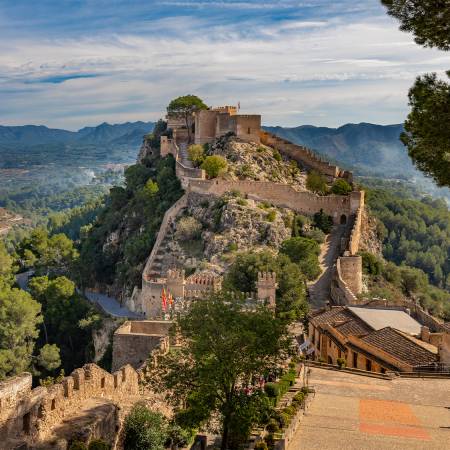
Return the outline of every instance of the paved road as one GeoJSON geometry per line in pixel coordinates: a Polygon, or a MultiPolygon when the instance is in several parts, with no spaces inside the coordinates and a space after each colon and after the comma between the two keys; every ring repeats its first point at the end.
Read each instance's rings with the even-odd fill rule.
{"type": "Polygon", "coordinates": [[[144,318],[138,314],[131,311],[127,308],[123,306],[121,306],[118,300],[112,297],[102,294],[86,290],[85,295],[91,302],[96,303],[108,314],[114,317],[137,318],[144,318]]]}
{"type": "Polygon", "coordinates": [[[345,233],[346,225],[338,225],[333,227],[332,232],[327,237],[326,241],[321,246],[321,252],[319,256],[319,261],[322,272],[320,276],[315,280],[309,283],[308,282],[308,287],[311,305],[315,308],[320,308],[324,306],[330,295],[330,289],[333,272],[333,266],[339,254],[341,239],[345,233]]]}
{"type": "MultiPolygon", "coordinates": [[[[97,304],[102,308],[104,312],[114,317],[134,318],[138,318],[142,319],[143,317],[138,314],[131,311],[127,308],[120,305],[120,302],[116,299],[103,294],[98,293],[86,290],[85,294],[86,298],[93,303],[97,304]]],[[[28,290],[28,282],[29,278],[33,275],[34,271],[30,271],[22,273],[16,275],[16,280],[20,288],[24,290],[28,290]]]]}

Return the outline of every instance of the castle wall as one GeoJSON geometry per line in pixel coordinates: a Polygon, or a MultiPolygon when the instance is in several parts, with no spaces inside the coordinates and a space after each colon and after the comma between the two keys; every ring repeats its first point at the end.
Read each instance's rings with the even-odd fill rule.
{"type": "Polygon", "coordinates": [[[248,142],[260,143],[261,123],[261,115],[237,115],[236,118],[235,128],[235,132],[237,137],[248,142]]]}
{"type": "Polygon", "coordinates": [[[126,364],[129,364],[137,370],[148,359],[152,351],[158,348],[164,352],[168,350],[169,346],[169,340],[168,335],[172,322],[164,321],[127,321],[115,331],[113,338],[113,343],[112,370],[114,371],[126,364]]]}
{"type": "Polygon", "coordinates": [[[279,150],[281,154],[295,160],[303,166],[309,169],[315,170],[331,179],[334,179],[340,177],[345,178],[351,181],[351,173],[343,170],[336,166],[321,158],[311,150],[302,146],[294,144],[284,139],[265,131],[261,131],[260,136],[261,143],[270,146],[279,150]]]}
{"type": "Polygon", "coordinates": [[[340,266],[340,272],[342,280],[343,280],[354,295],[359,295],[362,291],[362,256],[342,256],[339,258],[340,266]]]}
{"type": "Polygon", "coordinates": [[[81,368],[74,370],[70,376],[64,378],[62,382],[48,387],[38,387],[31,390],[31,375],[26,373],[18,377],[0,383],[0,397],[1,401],[0,416],[0,433],[1,439],[0,448],[7,449],[15,448],[22,443],[35,443],[50,436],[53,426],[60,424],[67,416],[78,411],[89,399],[98,398],[108,399],[117,402],[128,401],[139,394],[139,373],[128,364],[112,374],[93,364],[88,364],[81,368]]]}
{"type": "Polygon", "coordinates": [[[216,123],[217,117],[219,113],[213,110],[202,110],[197,112],[195,116],[195,144],[200,144],[211,143],[215,139],[216,133],[216,123]]]}
{"type": "Polygon", "coordinates": [[[351,215],[357,211],[351,209],[350,196],[340,196],[336,195],[324,196],[319,196],[308,191],[297,191],[291,186],[269,182],[247,181],[238,180],[234,181],[218,179],[214,180],[189,180],[189,191],[201,194],[220,196],[229,191],[236,190],[248,195],[255,199],[268,201],[278,206],[287,207],[304,214],[312,215],[322,209],[326,213],[332,216],[335,223],[339,223],[342,214],[351,215]]]}

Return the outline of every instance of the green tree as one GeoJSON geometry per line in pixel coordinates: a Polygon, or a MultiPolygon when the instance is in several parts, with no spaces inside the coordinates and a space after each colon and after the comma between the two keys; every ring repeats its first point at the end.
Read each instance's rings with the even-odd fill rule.
{"type": "Polygon", "coordinates": [[[0,242],[0,289],[2,283],[6,283],[11,286],[14,282],[13,271],[14,260],[12,256],[10,256],[3,242],[0,242]]]}
{"type": "MultiPolygon", "coordinates": [[[[450,132],[448,124],[450,119],[450,84],[437,78],[435,73],[419,76],[409,92],[409,102],[411,110],[405,123],[405,130],[401,137],[402,142],[407,146],[409,154],[416,166],[434,179],[439,186],[450,186],[450,132]]],[[[450,3],[445,0],[422,0],[418,1],[404,0],[380,0],[387,7],[388,13],[399,20],[401,30],[413,33],[416,42],[420,45],[437,48],[446,51],[450,50],[450,3]]],[[[450,71],[446,74],[450,76],[450,71]]]]}
{"type": "Polygon", "coordinates": [[[297,264],[300,268],[303,274],[310,280],[314,279],[321,273],[318,257],[320,253],[320,248],[317,242],[311,239],[300,237],[293,237],[282,242],[280,249],[280,253],[287,255],[291,261],[297,264]]]}
{"type": "Polygon", "coordinates": [[[227,167],[227,163],[226,159],[218,155],[214,155],[210,156],[207,156],[203,162],[201,168],[206,171],[208,178],[215,178],[222,174],[222,173],[226,172],[227,167]]]}
{"type": "Polygon", "coordinates": [[[373,254],[368,252],[361,252],[359,253],[362,258],[362,266],[364,273],[376,276],[377,275],[381,274],[383,267],[382,261],[373,254]]]}
{"type": "Polygon", "coordinates": [[[192,162],[195,167],[199,167],[203,162],[205,158],[205,151],[203,146],[198,144],[193,145],[189,146],[188,151],[188,156],[190,161],[192,161],[192,162]]]}
{"type": "Polygon", "coordinates": [[[406,295],[411,296],[420,291],[424,289],[428,284],[427,276],[422,270],[405,266],[400,269],[401,273],[402,285],[404,291],[406,295]]]}
{"type": "Polygon", "coordinates": [[[329,234],[331,232],[333,225],[333,221],[332,217],[328,215],[327,215],[321,208],[319,212],[314,214],[314,224],[318,229],[322,230],[325,234],[329,234]]]}
{"type": "Polygon", "coordinates": [[[201,426],[213,418],[220,420],[222,437],[221,450],[231,448],[230,440],[236,428],[242,437],[249,434],[251,427],[258,419],[259,413],[252,414],[249,421],[249,410],[255,408],[260,402],[261,393],[257,389],[259,377],[268,372],[275,370],[280,362],[284,360],[288,354],[291,342],[285,323],[274,317],[269,310],[262,308],[254,312],[244,312],[242,303],[224,294],[217,294],[210,298],[195,302],[186,315],[179,318],[177,324],[183,346],[163,356],[148,378],[153,388],[158,390],[165,389],[169,400],[175,405],[187,405],[184,409],[178,413],[178,420],[191,426],[201,426]],[[246,387],[253,386],[256,390],[245,398],[245,404],[241,405],[246,387]],[[242,429],[246,422],[246,430],[242,429]]]}
{"type": "Polygon", "coordinates": [[[328,188],[327,183],[325,177],[321,174],[315,171],[312,171],[307,174],[306,185],[307,189],[317,194],[324,195],[328,192],[328,188]]]}
{"type": "Polygon", "coordinates": [[[59,347],[55,344],[46,344],[40,349],[38,359],[38,365],[43,368],[50,372],[60,367],[61,363],[60,355],[60,351],[59,347]]]}
{"type": "Polygon", "coordinates": [[[124,450],[163,450],[165,442],[167,438],[167,425],[164,417],[161,413],[150,411],[144,404],[136,404],[125,418],[124,429],[125,438],[124,441],[124,450]]]}
{"type": "Polygon", "coordinates": [[[10,287],[9,285],[0,283],[0,380],[20,373],[26,370],[30,367],[31,359],[35,341],[39,333],[38,326],[42,320],[41,311],[41,305],[32,298],[30,294],[24,291],[10,287]]]}
{"type": "Polygon", "coordinates": [[[417,167],[430,176],[441,186],[450,186],[450,126],[450,84],[438,79],[435,73],[417,77],[415,84],[409,91],[409,103],[411,110],[405,122],[405,131],[401,134],[401,139],[408,149],[408,153],[417,167]]]}
{"type": "Polygon", "coordinates": [[[388,8],[388,14],[398,19],[401,23],[400,30],[413,33],[417,44],[429,47],[436,47],[442,50],[450,50],[450,6],[447,0],[381,0],[382,4],[388,8]]]}
{"type": "Polygon", "coordinates": [[[191,137],[193,121],[193,114],[198,111],[203,110],[208,108],[206,104],[198,97],[194,95],[186,95],[177,98],[171,101],[167,107],[167,111],[169,115],[183,119],[188,133],[188,139],[191,143],[191,137]]]}
{"type": "Polygon", "coordinates": [[[351,185],[345,180],[341,178],[338,178],[333,184],[331,188],[331,192],[334,194],[339,195],[348,195],[353,189],[351,185]]]}

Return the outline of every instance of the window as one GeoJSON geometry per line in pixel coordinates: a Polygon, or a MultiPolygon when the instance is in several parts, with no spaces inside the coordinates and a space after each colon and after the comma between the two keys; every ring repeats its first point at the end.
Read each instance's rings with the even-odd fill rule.
{"type": "Polygon", "coordinates": [[[104,376],[101,380],[101,387],[102,389],[105,388],[105,378],[104,376]]]}
{"type": "Polygon", "coordinates": [[[56,400],[54,399],[52,399],[51,404],[51,410],[55,410],[56,408],[56,400]]]}
{"type": "Polygon", "coordinates": [[[329,355],[328,357],[328,364],[333,364],[333,361],[331,357],[329,355]]]}
{"type": "Polygon", "coordinates": [[[338,358],[341,358],[342,357],[342,353],[340,349],[338,349],[338,358]]]}
{"type": "Polygon", "coordinates": [[[356,368],[357,368],[358,364],[357,365],[358,361],[358,354],[355,352],[353,352],[353,367],[356,368]]]}
{"type": "Polygon", "coordinates": [[[367,359],[366,360],[366,371],[372,371],[372,364],[371,360],[367,359]]]}
{"type": "Polygon", "coordinates": [[[251,134],[251,129],[252,128],[248,127],[247,134],[251,134]]]}

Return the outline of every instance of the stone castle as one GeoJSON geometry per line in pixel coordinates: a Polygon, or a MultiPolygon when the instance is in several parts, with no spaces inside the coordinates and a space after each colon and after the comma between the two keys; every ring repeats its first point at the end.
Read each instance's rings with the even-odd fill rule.
{"type": "MultiPolygon", "coordinates": [[[[173,230],[176,218],[187,206],[189,195],[193,193],[211,197],[218,197],[230,191],[238,191],[252,199],[270,202],[276,206],[287,207],[299,213],[311,216],[321,210],[333,217],[334,223],[345,225],[348,231],[342,240],[341,253],[335,264],[333,281],[330,293],[332,301],[336,304],[356,303],[358,294],[362,292],[362,260],[358,254],[361,231],[361,219],[364,208],[364,191],[353,191],[347,196],[334,195],[320,196],[308,191],[299,191],[288,185],[278,183],[243,180],[207,179],[204,170],[193,167],[187,156],[187,147],[191,144],[207,144],[231,132],[240,141],[260,143],[278,150],[284,157],[294,160],[303,168],[321,173],[331,182],[341,177],[352,183],[352,173],[328,162],[319,157],[311,150],[295,144],[265,131],[261,128],[261,115],[238,115],[238,108],[234,106],[224,106],[199,111],[193,114],[190,121],[192,129],[187,130],[185,120],[167,115],[167,126],[171,133],[171,137],[161,136],[161,156],[173,155],[176,161],[176,174],[185,189],[185,194],[166,212],[155,242],[142,274],[142,289],[136,288],[127,303],[128,308],[148,318],[161,317],[161,293],[163,288],[172,292],[174,296],[182,298],[194,298],[219,289],[220,281],[217,276],[200,273],[185,279],[183,274],[171,271],[161,274],[160,261],[164,246],[173,230]]],[[[262,290],[258,290],[257,298],[261,301],[262,290]]]]}

